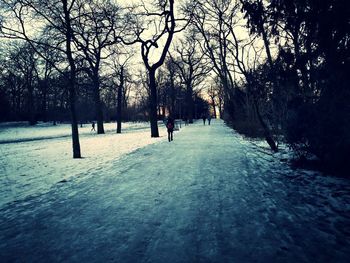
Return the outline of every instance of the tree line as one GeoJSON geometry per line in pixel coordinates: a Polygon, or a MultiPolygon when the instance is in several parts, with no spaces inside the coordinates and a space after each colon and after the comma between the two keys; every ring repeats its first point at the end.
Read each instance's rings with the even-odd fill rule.
{"type": "Polygon", "coordinates": [[[235,129],[246,135],[263,137],[273,151],[278,152],[279,142],[285,142],[294,150],[301,164],[311,155],[318,157],[319,163],[325,169],[338,172],[346,172],[347,164],[350,160],[350,93],[348,80],[349,64],[349,23],[350,5],[349,1],[339,0],[314,1],[310,0],[257,0],[223,1],[199,0],[197,1],[188,1],[184,11],[190,16],[193,29],[200,37],[201,49],[210,60],[223,91],[224,109],[224,118],[230,122],[235,129]]]}
{"type": "MultiPolygon", "coordinates": [[[[73,158],[81,158],[78,128],[79,122],[97,119],[97,134],[104,133],[103,121],[107,118],[116,117],[118,125],[117,132],[121,132],[121,119],[149,118],[151,123],[151,137],[159,137],[157,122],[159,115],[165,115],[165,109],[181,117],[187,115],[188,107],[183,91],[181,77],[177,73],[180,68],[186,71],[186,67],[180,63],[175,63],[176,58],[166,59],[174,34],[183,30],[186,26],[184,19],[179,19],[183,25],[179,28],[175,27],[174,1],[161,1],[153,5],[139,5],[122,7],[113,1],[75,0],[50,1],[20,0],[9,1],[1,0],[2,13],[1,34],[3,40],[1,78],[2,120],[21,120],[26,119],[33,125],[39,120],[67,120],[67,109],[69,112],[72,128],[73,158]],[[135,72],[128,62],[135,54],[138,47],[146,71],[135,72]],[[154,23],[152,30],[147,26],[154,23]],[[164,69],[158,70],[165,63],[164,69]]],[[[207,103],[197,93],[191,92],[191,102],[194,107],[195,100],[200,108],[207,103]]]]}
{"type": "Polygon", "coordinates": [[[1,19],[2,55],[0,88],[3,120],[27,119],[32,125],[37,120],[52,120],[67,119],[68,109],[72,125],[73,157],[80,158],[78,127],[79,121],[97,119],[98,133],[103,133],[103,121],[116,117],[120,133],[122,119],[144,118],[150,120],[152,137],[159,137],[157,120],[169,113],[179,118],[187,118],[191,124],[201,113],[209,111],[229,122],[234,128],[245,135],[265,138],[272,151],[278,152],[280,142],[286,142],[302,160],[311,154],[317,156],[328,169],[342,170],[350,159],[350,121],[348,77],[349,67],[349,22],[350,4],[345,0],[326,0],[321,2],[309,0],[219,0],[203,0],[183,1],[167,0],[140,2],[134,5],[118,5],[118,1],[78,0],[1,0],[2,15],[1,19]],[[143,67],[133,64],[137,59],[143,67]],[[94,112],[85,110],[93,108],[94,112]]]}

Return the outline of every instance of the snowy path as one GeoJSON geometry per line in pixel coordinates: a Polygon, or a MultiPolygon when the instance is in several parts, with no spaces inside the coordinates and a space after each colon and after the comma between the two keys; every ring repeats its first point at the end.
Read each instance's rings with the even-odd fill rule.
{"type": "Polygon", "coordinates": [[[346,262],[350,251],[350,183],[345,180],[325,177],[301,171],[294,171],[271,156],[262,153],[228,128],[219,120],[211,126],[193,125],[176,134],[173,143],[163,142],[144,147],[87,174],[74,178],[63,184],[58,184],[47,193],[5,206],[0,211],[0,262],[346,262]]]}

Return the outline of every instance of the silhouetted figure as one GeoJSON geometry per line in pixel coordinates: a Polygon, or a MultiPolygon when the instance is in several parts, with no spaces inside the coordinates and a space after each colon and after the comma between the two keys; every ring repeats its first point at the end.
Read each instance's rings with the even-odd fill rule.
{"type": "Polygon", "coordinates": [[[206,115],[204,114],[202,115],[203,125],[205,125],[206,121],[206,115]]]}
{"type": "Polygon", "coordinates": [[[169,143],[171,141],[173,141],[173,137],[174,125],[174,120],[170,117],[169,117],[166,124],[168,135],[168,139],[169,143]]]}
{"type": "Polygon", "coordinates": [[[93,120],[92,125],[91,131],[96,131],[95,128],[95,122],[93,120]]]}
{"type": "Polygon", "coordinates": [[[209,114],[207,118],[208,120],[208,125],[210,125],[211,121],[211,115],[209,114]]]}
{"type": "Polygon", "coordinates": [[[185,124],[186,127],[188,124],[188,118],[186,117],[184,118],[185,124]]]}

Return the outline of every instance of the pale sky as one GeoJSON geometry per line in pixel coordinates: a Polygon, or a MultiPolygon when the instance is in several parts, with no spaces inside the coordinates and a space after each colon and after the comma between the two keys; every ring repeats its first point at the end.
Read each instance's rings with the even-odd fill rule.
{"type": "MultiPolygon", "coordinates": [[[[140,49],[140,44],[136,44],[132,47],[136,52],[136,53],[132,60],[130,64],[134,71],[139,71],[140,68],[144,70],[144,66],[141,58],[140,49]]],[[[156,0],[115,0],[115,2],[123,6],[126,6],[134,4],[140,4],[144,3],[149,4],[155,1],[156,0]]],[[[163,46],[161,45],[163,41],[159,41],[159,47],[158,49],[154,48],[151,53],[150,58],[151,62],[153,57],[155,61],[159,59],[160,53],[159,51],[162,51],[163,46]]],[[[248,37],[248,32],[246,28],[237,28],[238,37],[243,39],[248,37]]],[[[172,47],[175,43],[176,45],[177,40],[183,36],[183,32],[174,35],[174,40],[173,38],[172,47]]],[[[177,9],[182,1],[184,0],[179,0],[177,1],[175,0],[175,8],[177,9]]],[[[35,27],[39,27],[40,24],[36,24],[35,27]]],[[[162,39],[166,39],[167,35],[165,35],[162,39]]],[[[265,55],[263,51],[262,54],[263,59],[265,55]]],[[[144,35],[145,39],[148,35],[144,35]]]]}
{"type": "MultiPolygon", "coordinates": [[[[135,45],[136,54],[133,60],[133,65],[134,69],[138,70],[140,68],[144,69],[143,63],[141,59],[140,50],[140,45],[135,45]]],[[[249,35],[248,29],[242,26],[236,28],[236,34],[239,39],[248,39],[249,35]]],[[[153,2],[155,0],[147,0],[143,1],[137,0],[117,0],[116,2],[124,6],[124,5],[137,4],[142,4],[140,3],[145,2],[148,4],[153,2]]],[[[258,49],[261,49],[260,56],[261,54],[261,60],[265,60],[266,56],[265,50],[263,48],[263,42],[259,39],[256,43],[258,49]]],[[[151,53],[150,59],[154,58],[157,59],[159,58],[159,52],[156,50],[162,51],[162,45],[159,45],[159,49],[154,49],[151,53]]],[[[253,53],[253,49],[245,50],[246,57],[250,62],[254,60],[254,56],[250,55],[253,53]]],[[[173,38],[172,46],[176,45],[177,40],[183,36],[183,32],[174,35],[174,40],[173,38]]],[[[179,8],[179,3],[184,2],[181,0],[179,1],[175,1],[175,8],[179,8]]],[[[208,79],[206,86],[210,86],[211,79],[208,79]]],[[[242,77],[241,75],[235,75],[238,79],[242,77]]],[[[244,26],[245,24],[244,20],[243,22],[244,26]]],[[[165,34],[164,38],[165,40],[166,36],[165,34]]],[[[158,43],[162,43],[161,41],[158,43]]]]}

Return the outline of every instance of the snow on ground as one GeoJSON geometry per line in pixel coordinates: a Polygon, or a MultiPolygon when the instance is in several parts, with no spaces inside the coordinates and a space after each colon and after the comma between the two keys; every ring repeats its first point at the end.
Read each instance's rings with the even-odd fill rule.
{"type": "MultiPolygon", "coordinates": [[[[59,124],[55,126],[50,122],[44,123],[40,123],[34,126],[28,126],[27,123],[21,122],[16,123],[4,123],[0,124],[0,144],[3,143],[20,142],[47,139],[52,139],[60,137],[71,137],[71,128],[70,124],[59,124]]],[[[123,130],[127,132],[149,128],[149,124],[145,122],[130,122],[124,123],[122,125],[123,130]]],[[[94,133],[91,130],[92,127],[91,124],[84,124],[82,128],[79,126],[79,133],[85,135],[94,133]]],[[[116,123],[105,123],[104,128],[106,133],[115,133],[116,129],[116,123]]]]}
{"type": "Polygon", "coordinates": [[[0,207],[8,202],[21,200],[30,195],[37,195],[49,190],[55,184],[63,180],[83,174],[87,174],[107,166],[110,161],[118,158],[123,155],[146,145],[163,140],[166,132],[163,126],[159,124],[161,139],[150,139],[149,123],[123,123],[123,134],[115,134],[115,124],[111,123],[105,124],[105,130],[106,134],[98,135],[94,132],[91,132],[91,125],[85,125],[80,130],[80,142],[83,159],[75,160],[72,159],[72,150],[69,124],[62,124],[55,126],[43,123],[37,126],[27,127],[19,126],[21,127],[0,127],[0,197],[0,207]]]}
{"type": "MultiPolygon", "coordinates": [[[[0,257],[5,262],[294,262],[347,262],[350,251],[350,182],[344,179],[334,178],[302,170],[293,170],[277,158],[245,140],[219,121],[214,121],[212,126],[204,126],[199,123],[186,127],[175,135],[174,141],[169,143],[165,140],[136,150],[116,159],[110,158],[107,163],[99,163],[97,158],[87,160],[94,163],[94,168],[82,173],[79,177],[72,177],[67,182],[54,185],[47,193],[28,197],[18,202],[9,203],[0,208],[0,257]]],[[[26,151],[28,145],[21,143],[17,151],[26,151]]],[[[64,166],[54,172],[59,173],[64,166]]]]}

